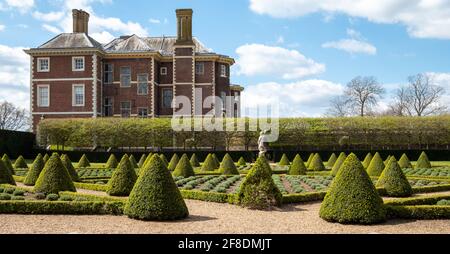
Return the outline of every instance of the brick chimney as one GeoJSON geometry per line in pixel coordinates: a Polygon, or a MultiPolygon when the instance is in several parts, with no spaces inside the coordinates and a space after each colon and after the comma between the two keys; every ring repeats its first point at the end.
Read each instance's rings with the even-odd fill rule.
{"type": "Polygon", "coordinates": [[[89,13],[86,12],[80,9],[81,10],[75,9],[72,10],[73,22],[73,33],[88,33],[89,13]]]}
{"type": "Polygon", "coordinates": [[[178,9],[176,10],[177,22],[177,37],[176,44],[180,45],[188,45],[193,44],[192,35],[192,18],[193,10],[191,9],[178,9]]]}

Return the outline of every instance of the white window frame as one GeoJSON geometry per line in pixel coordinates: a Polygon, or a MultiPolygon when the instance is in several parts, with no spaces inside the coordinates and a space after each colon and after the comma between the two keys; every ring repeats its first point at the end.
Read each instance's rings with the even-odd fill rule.
{"type": "Polygon", "coordinates": [[[132,71],[131,66],[121,66],[119,72],[120,70],[120,87],[125,88],[130,88],[132,85],[132,71]],[[124,76],[128,76],[130,77],[130,81],[128,86],[124,86],[122,81],[122,77],[124,76]],[[129,68],[130,72],[130,74],[122,74],[122,69],[124,68],[129,68]]]}
{"type": "Polygon", "coordinates": [[[143,74],[138,74],[137,77],[137,94],[140,95],[148,95],[148,74],[146,73],[141,73],[143,74]],[[139,93],[139,87],[140,85],[139,76],[146,76],[146,93],[139,93]]]}
{"type": "Polygon", "coordinates": [[[50,72],[50,58],[48,57],[39,57],[41,58],[37,58],[37,72],[50,72]],[[42,68],[41,64],[41,60],[47,60],[48,64],[48,68],[44,70],[42,68]]]}
{"type": "Polygon", "coordinates": [[[220,72],[220,76],[223,77],[227,77],[227,66],[225,64],[221,64],[220,72]]]}
{"type": "Polygon", "coordinates": [[[138,117],[143,118],[147,118],[148,116],[149,111],[148,113],[148,107],[138,107],[137,109],[137,113],[138,117]],[[147,116],[142,116],[139,114],[141,109],[145,109],[147,112],[147,116]]]}
{"type": "Polygon", "coordinates": [[[127,118],[131,117],[132,111],[132,102],[130,101],[121,101],[120,104],[120,116],[123,118],[127,118]],[[125,103],[123,102],[128,102],[130,106],[129,109],[129,115],[126,117],[123,116],[123,112],[124,108],[122,107],[122,103],[125,103]]]}
{"type": "Polygon", "coordinates": [[[37,98],[37,107],[50,107],[50,85],[46,84],[39,84],[41,85],[37,85],[37,92],[36,90],[37,98]],[[40,96],[40,89],[42,88],[47,88],[48,92],[47,105],[42,105],[41,99],[40,96]]]}
{"type": "Polygon", "coordinates": [[[103,66],[103,80],[104,84],[113,84],[114,82],[114,64],[110,63],[104,63],[103,66]],[[111,73],[112,77],[111,82],[105,82],[105,78],[107,73],[111,73]],[[112,70],[107,72],[105,69],[106,64],[107,65],[111,65],[112,69],[112,70]]]}
{"type": "MultiPolygon", "coordinates": [[[[108,117],[114,116],[114,97],[110,96],[105,96],[103,99],[103,107],[105,108],[107,107],[111,107],[111,115],[107,116],[108,117]],[[106,102],[106,99],[109,99],[111,101],[110,105],[108,104],[107,106],[106,102]]],[[[104,110],[103,115],[106,116],[106,110],[104,110]]]]}
{"type": "Polygon", "coordinates": [[[85,105],[85,97],[86,99],[85,92],[85,84],[73,84],[72,87],[72,106],[75,107],[84,107],[85,105]],[[76,100],[75,87],[82,87],[83,89],[83,104],[76,104],[76,100]]]}
{"type": "Polygon", "coordinates": [[[160,67],[160,75],[167,75],[167,71],[168,71],[167,67],[160,67]]]}
{"type": "Polygon", "coordinates": [[[161,92],[162,93],[161,100],[162,108],[172,108],[173,96],[173,89],[171,88],[163,88],[161,92]],[[172,92],[172,99],[169,104],[170,106],[168,107],[165,105],[164,100],[165,99],[164,95],[164,91],[166,91],[167,90],[172,92]]]}
{"type": "Polygon", "coordinates": [[[74,56],[76,57],[72,57],[72,71],[85,71],[86,64],[85,61],[85,57],[83,56],[74,56]],[[76,69],[76,60],[80,60],[78,59],[82,59],[83,63],[83,68],[81,69],[76,69]]]}
{"type": "Polygon", "coordinates": [[[197,62],[195,66],[195,74],[198,75],[204,75],[204,66],[205,68],[204,62],[197,62]],[[202,67],[198,69],[202,70],[197,72],[198,68],[197,70],[198,66],[200,66],[202,67]]]}

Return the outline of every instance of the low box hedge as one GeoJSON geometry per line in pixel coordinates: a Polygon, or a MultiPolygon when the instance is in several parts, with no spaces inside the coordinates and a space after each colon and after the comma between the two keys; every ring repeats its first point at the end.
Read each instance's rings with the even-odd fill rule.
{"type": "Polygon", "coordinates": [[[79,183],[75,182],[75,187],[81,189],[97,191],[101,191],[106,192],[107,188],[107,185],[94,184],[90,183],[79,183]]]}
{"type": "Polygon", "coordinates": [[[122,215],[124,203],[122,202],[89,201],[73,201],[69,202],[65,201],[34,201],[14,200],[9,201],[0,201],[0,214],[62,214],[85,215],[122,215]]]}
{"type": "Polygon", "coordinates": [[[428,205],[403,206],[396,206],[388,205],[386,207],[388,216],[391,218],[412,219],[430,220],[439,219],[450,219],[450,206],[428,205]]]}
{"type": "Polygon", "coordinates": [[[439,194],[435,195],[431,195],[429,196],[417,197],[404,198],[398,199],[386,200],[383,202],[387,205],[394,206],[400,206],[421,205],[433,205],[437,203],[439,201],[443,199],[450,199],[450,194],[439,194]]]}
{"type": "Polygon", "coordinates": [[[297,203],[305,202],[318,201],[322,201],[325,196],[327,192],[326,191],[322,191],[320,192],[315,192],[303,193],[291,194],[283,195],[282,199],[282,203],[284,204],[297,203]]]}
{"type": "Polygon", "coordinates": [[[210,202],[224,203],[235,204],[236,200],[236,195],[234,194],[224,193],[208,192],[193,190],[180,190],[181,194],[184,199],[189,199],[205,201],[210,202]]]}
{"type": "Polygon", "coordinates": [[[449,191],[450,189],[450,184],[442,184],[442,185],[424,186],[416,187],[412,187],[413,193],[425,193],[434,192],[445,191],[449,191]]]}
{"type": "Polygon", "coordinates": [[[77,192],[62,191],[64,192],[59,192],[59,196],[62,197],[69,197],[73,199],[74,200],[81,199],[83,201],[104,201],[117,202],[121,202],[125,203],[127,200],[127,198],[121,197],[105,196],[101,196],[89,194],[75,193],[77,192]]]}

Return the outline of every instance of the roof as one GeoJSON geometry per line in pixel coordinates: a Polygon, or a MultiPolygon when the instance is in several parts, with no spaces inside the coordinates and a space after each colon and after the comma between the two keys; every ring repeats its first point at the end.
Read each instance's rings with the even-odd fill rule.
{"type": "Polygon", "coordinates": [[[37,48],[42,49],[51,49],[74,48],[97,48],[102,49],[102,44],[98,42],[94,39],[88,35],[84,33],[63,33],[58,35],[42,45],[37,48]]]}

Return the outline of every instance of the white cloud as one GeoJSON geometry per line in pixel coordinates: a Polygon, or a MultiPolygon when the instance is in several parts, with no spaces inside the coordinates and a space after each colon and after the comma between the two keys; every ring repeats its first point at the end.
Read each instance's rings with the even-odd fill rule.
{"type": "Polygon", "coordinates": [[[58,21],[62,19],[64,15],[64,11],[54,12],[43,13],[38,11],[34,11],[36,12],[33,12],[33,17],[39,20],[41,20],[47,22],[51,22],[58,21]]]}
{"type": "Polygon", "coordinates": [[[32,8],[34,7],[34,0],[6,0],[6,5],[11,8],[15,8],[16,9],[20,11],[18,12],[24,13],[28,11],[32,8]]]}
{"type": "Polygon", "coordinates": [[[376,1],[370,0],[317,0],[313,1],[301,0],[250,0],[250,9],[259,14],[265,14],[279,18],[287,18],[303,16],[307,14],[319,12],[343,14],[353,17],[364,18],[372,22],[392,24],[397,23],[405,25],[409,34],[414,37],[423,38],[435,38],[450,39],[450,29],[442,29],[450,26],[450,1],[442,0],[380,0],[376,1]]]}
{"type": "Polygon", "coordinates": [[[296,50],[291,50],[280,47],[275,47],[258,44],[246,44],[236,49],[236,53],[238,54],[237,64],[238,74],[250,76],[257,75],[275,75],[280,76],[284,79],[296,79],[325,72],[325,65],[318,63],[311,59],[307,58],[298,51],[296,50]]]}
{"type": "Polygon", "coordinates": [[[262,83],[255,85],[246,86],[245,90],[242,93],[242,104],[243,114],[250,116],[255,116],[256,108],[277,103],[280,113],[280,117],[307,116],[319,116],[323,114],[327,108],[329,100],[333,97],[343,93],[344,87],[340,84],[324,80],[311,79],[307,80],[284,84],[274,82],[262,83]],[[248,112],[244,112],[247,107],[248,112]]]}
{"type": "Polygon", "coordinates": [[[18,106],[29,109],[29,56],[23,52],[23,47],[11,47],[4,45],[0,45],[0,88],[0,101],[6,100],[13,103],[18,106]]]}
{"type": "Polygon", "coordinates": [[[441,100],[441,103],[444,105],[450,105],[450,73],[443,73],[431,72],[426,73],[431,76],[434,83],[439,86],[443,87],[445,89],[445,93],[441,100]]]}
{"type": "Polygon", "coordinates": [[[91,33],[90,36],[99,42],[105,44],[111,42],[111,41],[116,38],[110,33],[105,31],[98,33],[91,33]]]}
{"type": "Polygon", "coordinates": [[[61,32],[61,30],[54,26],[46,24],[44,24],[43,23],[42,28],[52,33],[56,34],[60,34],[61,32]]]}
{"type": "Polygon", "coordinates": [[[149,21],[150,23],[155,24],[159,24],[162,22],[158,19],[156,19],[150,18],[149,21]]]}
{"type": "Polygon", "coordinates": [[[5,25],[0,24],[0,31],[2,31],[7,27],[5,25]]]}
{"type": "Polygon", "coordinates": [[[276,43],[279,44],[283,44],[285,41],[283,36],[279,36],[277,39],[276,43]]]}
{"type": "Polygon", "coordinates": [[[351,37],[348,39],[343,39],[336,41],[327,42],[322,44],[322,48],[333,48],[345,51],[351,54],[355,54],[359,53],[373,55],[377,54],[377,48],[373,45],[367,42],[359,32],[355,30],[351,29],[347,29],[347,34],[351,37]]]}

